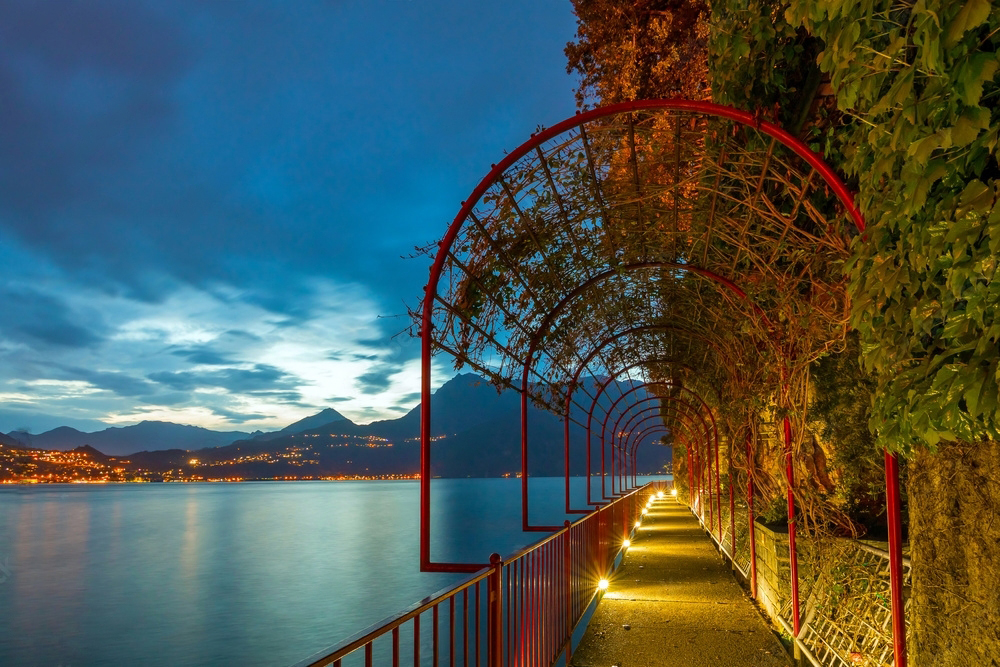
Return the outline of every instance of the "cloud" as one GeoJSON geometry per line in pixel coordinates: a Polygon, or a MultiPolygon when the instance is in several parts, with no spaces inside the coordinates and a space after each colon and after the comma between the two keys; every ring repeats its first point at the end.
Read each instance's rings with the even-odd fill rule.
{"type": "Polygon", "coordinates": [[[404,406],[408,404],[411,409],[415,403],[419,403],[422,397],[421,392],[410,392],[412,393],[406,394],[398,399],[398,405],[404,406]]]}
{"type": "Polygon", "coordinates": [[[217,407],[213,407],[212,412],[217,415],[224,418],[228,422],[232,424],[243,424],[272,418],[275,416],[258,412],[252,413],[244,413],[217,407]]]}
{"type": "Polygon", "coordinates": [[[151,373],[147,377],[151,380],[177,390],[190,391],[202,388],[221,388],[236,393],[270,390],[281,387],[296,387],[299,379],[273,366],[265,364],[257,364],[250,368],[228,368],[210,371],[184,371],[151,373]]]}
{"type": "Polygon", "coordinates": [[[126,373],[114,371],[110,372],[93,370],[84,368],[70,366],[58,365],[67,377],[84,381],[98,389],[110,391],[120,396],[131,397],[138,397],[149,396],[157,391],[155,385],[143,379],[131,376],[126,373]]]}
{"type": "Polygon", "coordinates": [[[383,392],[391,386],[393,377],[400,373],[402,369],[399,364],[383,362],[376,365],[366,372],[358,376],[355,380],[355,385],[362,394],[379,394],[383,392]]]}
{"type": "Polygon", "coordinates": [[[233,359],[227,355],[215,351],[203,345],[202,347],[174,350],[171,354],[182,357],[195,364],[204,365],[229,365],[234,363],[233,359]]]}
{"type": "MultiPolygon", "coordinates": [[[[0,293],[0,395],[25,395],[24,410],[118,423],[144,419],[166,419],[215,427],[254,415],[254,427],[282,426],[333,403],[352,420],[386,417],[420,386],[415,344],[386,338],[405,323],[377,319],[419,298],[428,262],[397,260],[415,244],[438,237],[478,177],[480,168],[523,140],[537,123],[572,115],[571,81],[563,72],[562,44],[574,33],[573,16],[565,8],[524,1],[473,9],[466,3],[281,3],[248,11],[226,2],[99,0],[7,0],[0,23],[0,128],[0,202],[0,263],[6,274],[0,293]],[[551,94],[561,84],[566,96],[551,94]]],[[[453,375],[435,362],[436,383],[453,375]]]]}
{"type": "Polygon", "coordinates": [[[97,314],[74,312],[64,300],[28,287],[0,288],[0,312],[4,313],[0,321],[0,336],[9,340],[44,347],[83,348],[98,345],[104,338],[99,332],[105,328],[97,314]]]}

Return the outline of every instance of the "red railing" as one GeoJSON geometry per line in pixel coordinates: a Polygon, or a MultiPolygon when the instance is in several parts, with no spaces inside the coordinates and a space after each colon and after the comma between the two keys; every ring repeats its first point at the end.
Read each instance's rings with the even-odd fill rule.
{"type": "Polygon", "coordinates": [[[571,659],[573,633],[599,593],[598,582],[610,576],[625,540],[630,537],[650,492],[665,489],[662,483],[653,482],[594,511],[531,546],[504,559],[493,553],[490,566],[449,588],[431,596],[349,638],[298,663],[295,667],[398,665],[406,664],[457,667],[548,667],[565,655],[567,665],[571,659]]]}

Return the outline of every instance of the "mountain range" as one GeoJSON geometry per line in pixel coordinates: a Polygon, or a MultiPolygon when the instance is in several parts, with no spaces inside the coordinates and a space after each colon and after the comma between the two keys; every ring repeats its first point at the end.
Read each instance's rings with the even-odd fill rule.
{"type": "MultiPolygon", "coordinates": [[[[195,465],[204,475],[272,478],[281,474],[300,476],[307,472],[319,475],[413,475],[419,468],[419,405],[400,418],[359,425],[330,408],[270,433],[223,432],[165,422],[145,421],[129,427],[114,427],[87,434],[65,426],[36,435],[16,431],[0,437],[0,443],[52,450],[74,450],[85,446],[107,456],[126,457],[132,466],[153,470],[187,469],[195,465]]],[[[499,392],[478,374],[460,374],[437,389],[432,402],[432,475],[447,477],[480,477],[519,473],[520,469],[520,394],[511,390],[499,392]]],[[[541,409],[529,407],[529,470],[531,475],[562,475],[564,471],[563,424],[561,418],[541,409]]],[[[670,459],[669,447],[644,447],[639,450],[638,470],[656,472],[670,459]]],[[[571,441],[579,448],[585,437],[585,429],[571,421],[571,441]]],[[[585,462],[577,449],[572,457],[572,474],[585,474],[585,462]]],[[[599,449],[593,447],[594,466],[599,466],[599,449]]],[[[586,422],[579,409],[573,414],[577,422],[586,422]]]]}

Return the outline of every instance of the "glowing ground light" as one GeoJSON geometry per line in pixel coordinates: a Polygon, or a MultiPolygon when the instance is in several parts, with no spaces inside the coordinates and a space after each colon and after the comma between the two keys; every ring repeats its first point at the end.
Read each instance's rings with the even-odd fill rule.
{"type": "Polygon", "coordinates": [[[603,579],[600,579],[597,586],[600,591],[605,591],[608,589],[609,585],[609,581],[606,579],[601,578],[603,579]]]}
{"type": "Polygon", "coordinates": [[[644,508],[641,513],[643,515],[647,515],[648,513],[648,509],[644,508]]]}
{"type": "Polygon", "coordinates": [[[672,489],[671,491],[671,495],[674,497],[675,497],[679,494],[678,493],[677,489],[672,489]]]}
{"type": "Polygon", "coordinates": [[[658,491],[656,495],[658,499],[659,498],[663,498],[665,494],[664,493],[662,490],[660,491],[658,491]]]}
{"type": "Polygon", "coordinates": [[[627,549],[628,548],[632,545],[631,544],[630,540],[626,539],[625,539],[622,544],[623,548],[627,549]]]}
{"type": "Polygon", "coordinates": [[[634,525],[635,528],[639,528],[641,525],[641,521],[639,521],[637,520],[634,525]]]}

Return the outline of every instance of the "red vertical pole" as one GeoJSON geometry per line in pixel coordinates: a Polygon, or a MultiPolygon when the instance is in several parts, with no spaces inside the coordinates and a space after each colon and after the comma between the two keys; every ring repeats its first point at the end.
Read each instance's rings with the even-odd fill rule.
{"type": "Polygon", "coordinates": [[[593,504],[591,498],[591,481],[592,473],[591,469],[592,439],[592,417],[593,409],[598,404],[595,402],[588,413],[587,420],[585,443],[586,451],[586,503],[588,507],[593,504]]]}
{"type": "Polygon", "coordinates": [[[632,451],[632,485],[633,487],[638,485],[638,481],[636,481],[635,474],[635,469],[636,453],[632,451]]]}
{"type": "MultiPolygon", "coordinates": [[[[734,486],[732,458],[732,447],[728,446],[727,451],[729,486],[730,524],[730,543],[731,549],[730,554],[733,564],[735,564],[736,552],[735,525],[735,509],[734,486]]],[[[727,438],[727,443],[732,443],[727,438]]]]}
{"type": "Polygon", "coordinates": [[[528,513],[528,401],[527,392],[522,390],[521,397],[521,493],[522,515],[522,530],[527,531],[529,526],[528,513]]]}
{"type": "Polygon", "coordinates": [[[753,473],[753,457],[751,437],[748,432],[746,443],[747,459],[747,491],[748,513],[748,536],[750,552],[750,580],[752,598],[757,599],[757,575],[755,529],[754,500],[753,473]]]}
{"type": "Polygon", "coordinates": [[[501,667],[502,662],[502,560],[498,552],[490,555],[490,565],[492,569],[488,579],[488,654],[487,663],[488,667],[501,667]]]}
{"type": "Polygon", "coordinates": [[[794,477],[792,443],[792,434],[790,420],[786,415],[783,419],[783,426],[785,445],[787,491],[787,503],[789,542],[790,568],[793,631],[796,639],[800,631],[800,602],[799,597],[798,574],[794,496],[794,477]]]}
{"type": "MultiPolygon", "coordinates": [[[[602,500],[608,499],[605,490],[605,479],[606,475],[605,460],[605,446],[606,444],[604,440],[604,429],[602,426],[601,451],[601,496],[602,500]]],[[[605,417],[605,424],[607,420],[607,417],[605,417]]]]}
{"type": "Polygon", "coordinates": [[[565,530],[563,537],[563,561],[565,588],[564,595],[565,610],[564,615],[564,631],[562,639],[566,644],[566,657],[565,664],[571,665],[572,645],[570,634],[573,627],[572,594],[572,565],[571,542],[571,523],[568,519],[564,521],[565,530]]]}
{"type": "Polygon", "coordinates": [[[906,632],[903,595],[901,508],[899,484],[898,457],[885,449],[884,454],[885,463],[886,497],[889,539],[890,563],[890,592],[892,616],[892,629],[894,653],[894,667],[907,667],[906,632]]]}
{"type": "MultiPolygon", "coordinates": [[[[618,438],[617,430],[616,432],[612,434],[611,441],[611,496],[613,497],[615,494],[616,470],[616,452],[617,448],[615,443],[618,438]]],[[[617,427],[617,421],[616,423],[616,429],[617,427]]]]}
{"type": "Polygon", "coordinates": [[[695,502],[694,496],[695,490],[693,472],[694,461],[691,447],[689,445],[685,445],[686,450],[688,455],[687,462],[689,481],[689,501],[693,506],[695,502]]]}
{"type": "Polygon", "coordinates": [[[568,514],[570,510],[570,414],[570,395],[568,392],[567,399],[566,412],[564,418],[564,457],[565,479],[565,510],[568,514]]]}
{"type": "Polygon", "coordinates": [[[703,467],[706,478],[705,482],[709,498],[708,507],[708,521],[707,528],[710,535],[713,531],[714,517],[714,511],[712,493],[712,467],[711,444],[710,439],[706,439],[703,444],[705,451],[705,458],[703,467]]]}
{"type": "Polygon", "coordinates": [[[713,438],[715,446],[715,461],[716,477],[715,481],[716,489],[716,504],[717,522],[719,534],[719,544],[721,550],[723,540],[721,506],[721,484],[720,482],[721,470],[719,458],[719,449],[718,436],[717,432],[713,432],[713,438]]]}
{"type": "MultiPolygon", "coordinates": [[[[432,317],[430,308],[425,304],[420,334],[422,354],[421,359],[421,418],[420,435],[421,439],[420,458],[420,560],[421,571],[430,564],[430,486],[431,482],[430,465],[431,426],[431,342],[432,317]]],[[[430,300],[430,295],[425,293],[425,300],[430,300]]]]}

